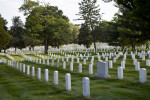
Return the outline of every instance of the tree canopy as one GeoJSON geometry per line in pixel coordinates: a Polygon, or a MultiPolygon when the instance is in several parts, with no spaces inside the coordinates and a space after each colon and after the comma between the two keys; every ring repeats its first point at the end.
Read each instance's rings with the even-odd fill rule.
{"type": "Polygon", "coordinates": [[[11,35],[7,32],[7,26],[6,28],[7,21],[3,19],[1,15],[0,16],[0,50],[5,49],[7,46],[11,39],[11,35]]]}
{"type": "MultiPolygon", "coordinates": [[[[95,28],[100,22],[100,18],[101,20],[99,5],[95,5],[97,4],[97,0],[82,0],[80,4],[79,2],[79,13],[76,15],[78,15],[81,17],[77,20],[83,20],[84,22],[83,24],[88,27],[90,31],[90,35],[93,37],[91,38],[94,44],[94,48],[96,49],[96,40],[97,42],[96,37],[96,35],[94,34],[92,34],[92,32],[95,28]]],[[[80,35],[82,33],[81,31],[80,35]]],[[[86,39],[85,40],[86,42],[86,39]]]]}
{"type": "Polygon", "coordinates": [[[30,0],[25,0],[23,5],[20,7],[20,11],[23,11],[25,16],[27,16],[25,26],[29,35],[30,36],[34,36],[39,39],[42,40],[45,47],[45,52],[46,54],[48,49],[48,45],[49,45],[53,47],[58,47],[64,44],[66,44],[70,42],[70,38],[69,37],[71,34],[69,26],[70,27],[69,19],[64,15],[63,14],[62,10],[59,10],[58,7],[54,6],[52,6],[49,4],[41,4],[38,2],[37,2],[30,0]]]}
{"type": "Polygon", "coordinates": [[[116,14],[116,17],[114,21],[116,21],[116,24],[118,24],[119,38],[118,38],[123,46],[132,46],[133,51],[135,51],[135,45],[138,45],[146,43],[150,38],[149,31],[150,33],[150,11],[149,13],[148,9],[150,6],[150,1],[148,0],[143,0],[145,1],[139,0],[102,0],[106,2],[114,1],[116,6],[117,7],[119,8],[119,12],[120,13],[116,14]]]}
{"type": "Polygon", "coordinates": [[[10,46],[15,48],[16,51],[16,47],[17,48],[21,49],[25,47],[25,44],[23,40],[24,31],[25,31],[23,23],[20,18],[19,16],[14,16],[16,17],[13,17],[12,21],[12,25],[10,29],[10,33],[13,37],[11,41],[10,46]]]}

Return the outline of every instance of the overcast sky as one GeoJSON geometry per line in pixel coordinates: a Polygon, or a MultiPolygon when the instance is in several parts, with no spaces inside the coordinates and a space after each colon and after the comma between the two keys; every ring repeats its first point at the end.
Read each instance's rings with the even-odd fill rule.
{"type": "MultiPolygon", "coordinates": [[[[0,0],[0,13],[2,16],[3,17],[8,21],[8,25],[6,26],[10,27],[12,24],[12,20],[13,16],[20,16],[23,22],[25,22],[25,17],[24,17],[22,12],[19,12],[18,8],[23,4],[23,0],[0,0]]],[[[65,15],[69,18],[71,23],[78,24],[82,22],[79,21],[75,21],[72,19],[76,19],[80,16],[74,15],[77,14],[79,11],[79,7],[78,3],[82,1],[80,0],[38,0],[40,1],[49,2],[51,5],[56,6],[64,12],[64,16],[65,15]]],[[[100,13],[104,13],[102,17],[103,21],[104,20],[110,21],[114,15],[118,10],[119,9],[115,7],[113,2],[109,3],[105,3],[101,0],[97,0],[99,5],[100,5],[100,13]]]]}

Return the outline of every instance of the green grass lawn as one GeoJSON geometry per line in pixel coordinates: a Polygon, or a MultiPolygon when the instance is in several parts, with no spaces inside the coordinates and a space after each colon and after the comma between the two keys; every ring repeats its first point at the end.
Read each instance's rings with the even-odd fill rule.
{"type": "MultiPolygon", "coordinates": [[[[150,67],[145,66],[146,62],[139,59],[137,60],[140,61],[141,68],[146,68],[147,70],[147,83],[143,84],[139,83],[139,72],[136,72],[131,59],[131,55],[127,56],[126,64],[126,68],[124,71],[124,79],[122,80],[118,80],[117,77],[117,67],[121,66],[121,61],[123,57],[121,56],[117,61],[117,63],[113,64],[113,69],[109,69],[109,75],[112,77],[109,79],[98,79],[94,77],[96,75],[97,69],[96,71],[97,56],[95,55],[93,75],[89,75],[88,72],[88,65],[89,67],[91,56],[88,61],[86,65],[82,65],[83,71],[82,75],[78,73],[78,64],[76,63],[76,59],[74,59],[74,71],[72,72],[69,71],[70,62],[66,63],[66,70],[62,70],[62,63],[60,58],[60,61],[59,68],[56,67],[56,60],[55,63],[55,67],[51,67],[51,59],[50,62],[50,66],[46,65],[33,63],[31,62],[23,61],[21,62],[27,65],[30,65],[30,74],[31,72],[31,67],[34,66],[36,75],[35,77],[28,76],[19,71],[8,66],[3,64],[0,64],[0,100],[53,100],[60,100],[64,99],[71,100],[75,100],[85,99],[82,95],[82,78],[85,77],[89,77],[90,79],[90,86],[91,98],[89,99],[100,100],[149,100],[150,96],[150,67]],[[65,74],[70,72],[71,76],[72,90],[70,91],[66,91],[65,88],[65,74]],[[58,71],[59,75],[59,83],[56,87],[53,83],[53,75],[54,71],[58,71]],[[49,82],[44,82],[44,69],[48,69],[49,71],[49,82]],[[41,80],[37,80],[37,68],[41,68],[42,75],[42,79],[41,80]]],[[[27,55],[31,57],[35,57],[37,56],[31,55],[27,55]]],[[[137,55],[136,58],[138,58],[137,55]]]]}

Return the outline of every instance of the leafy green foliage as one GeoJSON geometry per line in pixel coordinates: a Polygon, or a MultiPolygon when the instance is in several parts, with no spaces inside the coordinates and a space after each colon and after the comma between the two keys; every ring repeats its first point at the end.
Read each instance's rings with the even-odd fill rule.
{"type": "Polygon", "coordinates": [[[7,32],[6,21],[7,20],[4,20],[1,16],[0,14],[0,50],[3,49],[5,49],[10,41],[11,39],[11,35],[7,32]]]}
{"type": "Polygon", "coordinates": [[[70,23],[70,28],[71,32],[72,36],[71,34],[72,38],[70,43],[78,44],[78,40],[79,30],[79,26],[75,26],[74,24],[70,23]]]}
{"type": "Polygon", "coordinates": [[[149,39],[150,41],[150,34],[149,36],[150,28],[150,13],[148,9],[150,6],[150,1],[148,0],[140,1],[142,0],[102,0],[106,2],[114,1],[116,5],[119,9],[120,13],[115,15],[117,15],[117,18],[116,16],[115,20],[118,25],[118,30],[120,33],[119,39],[122,41],[120,41],[122,45],[123,46],[132,46],[133,52],[135,49],[135,45],[140,45],[146,43],[149,39]]]}
{"type": "Polygon", "coordinates": [[[29,46],[29,48],[34,48],[34,46],[39,45],[42,43],[41,41],[33,37],[31,37],[24,35],[23,38],[23,40],[25,44],[25,46],[29,46]]]}
{"type": "Polygon", "coordinates": [[[82,23],[78,37],[80,46],[82,44],[86,46],[86,48],[89,48],[92,43],[92,39],[91,32],[89,29],[89,27],[83,24],[82,23]]]}
{"type": "Polygon", "coordinates": [[[10,44],[12,48],[13,47],[16,49],[17,48],[21,49],[25,47],[25,44],[23,40],[24,30],[25,32],[24,27],[24,26],[19,16],[15,16],[12,20],[13,25],[11,26],[10,33],[13,37],[10,44]]]}
{"type": "Polygon", "coordinates": [[[100,7],[96,5],[97,1],[98,0],[82,0],[80,4],[79,2],[79,14],[76,14],[80,16],[81,17],[77,20],[83,20],[85,25],[88,26],[88,27],[91,32],[90,33],[92,37],[92,41],[94,42],[94,47],[96,50],[96,41],[97,41],[95,36],[97,35],[93,34],[92,35],[92,31],[95,29],[96,25],[97,27],[100,21],[101,17],[99,11],[100,13],[100,9],[97,7],[100,7]]]}
{"type": "Polygon", "coordinates": [[[64,44],[65,44],[69,43],[71,39],[70,37],[71,33],[69,28],[70,26],[69,19],[65,16],[64,16],[62,11],[57,8],[59,7],[52,6],[48,4],[40,5],[40,3],[39,2],[35,2],[31,0],[26,0],[22,6],[20,7],[20,11],[23,11],[25,16],[26,15],[27,15],[26,22],[25,26],[27,30],[28,36],[35,36],[35,38],[40,39],[42,41],[43,41],[45,48],[45,52],[46,54],[48,49],[48,45],[49,45],[53,47],[58,47],[64,44]]]}

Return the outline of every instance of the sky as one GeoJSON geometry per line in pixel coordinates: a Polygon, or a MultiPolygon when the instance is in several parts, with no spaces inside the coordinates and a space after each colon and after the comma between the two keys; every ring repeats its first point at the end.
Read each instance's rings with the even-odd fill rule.
{"type": "MultiPolygon", "coordinates": [[[[65,15],[69,18],[71,23],[76,24],[80,24],[81,22],[82,21],[75,20],[73,20],[78,18],[80,17],[76,15],[79,11],[79,7],[78,3],[82,1],[80,0],[39,0],[39,1],[47,3],[48,1],[51,5],[56,6],[58,6],[59,9],[63,11],[64,15],[65,15]]],[[[4,19],[6,19],[8,23],[7,26],[8,27],[10,27],[12,24],[12,18],[15,16],[20,16],[22,21],[23,21],[24,24],[25,22],[25,17],[23,16],[23,12],[19,12],[18,8],[23,4],[23,0],[0,0],[0,13],[4,19]]],[[[97,3],[99,6],[101,10],[100,9],[100,14],[105,13],[102,16],[102,20],[104,20],[111,21],[114,15],[114,14],[118,12],[118,8],[115,7],[113,2],[109,3],[105,3],[101,0],[96,0],[98,1],[97,3]]],[[[35,1],[37,0],[33,0],[35,1]]]]}

